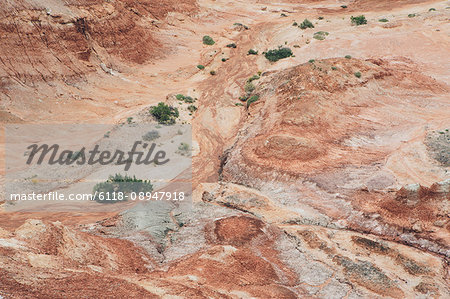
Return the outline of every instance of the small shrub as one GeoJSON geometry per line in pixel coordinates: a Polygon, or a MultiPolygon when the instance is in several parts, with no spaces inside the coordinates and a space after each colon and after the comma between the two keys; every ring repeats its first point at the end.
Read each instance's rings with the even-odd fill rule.
{"type": "Polygon", "coordinates": [[[346,59],[350,59],[353,58],[349,55],[346,55],[345,57],[346,59]]]}
{"type": "Polygon", "coordinates": [[[179,116],[179,114],[178,109],[173,107],[169,106],[162,102],[159,102],[157,106],[153,106],[150,108],[150,112],[152,116],[154,116],[157,121],[162,124],[174,124],[179,116]]]}
{"type": "Polygon", "coordinates": [[[333,70],[337,70],[337,67],[333,66],[330,68],[333,70]]]}
{"type": "Polygon", "coordinates": [[[203,37],[203,44],[208,45],[214,45],[215,43],[215,42],[210,36],[206,35],[204,36],[203,37]]]}
{"type": "Polygon", "coordinates": [[[385,18],[381,19],[379,19],[379,22],[389,22],[389,20],[385,18]]]}
{"type": "Polygon", "coordinates": [[[104,182],[96,184],[93,189],[93,193],[96,194],[94,200],[103,203],[115,203],[121,200],[106,200],[109,199],[114,199],[114,194],[123,193],[124,197],[122,201],[127,201],[125,196],[131,193],[138,193],[142,192],[144,193],[153,191],[153,186],[149,180],[145,180],[137,179],[135,176],[131,177],[127,175],[115,174],[114,176],[110,175],[108,179],[104,182]]]}
{"type": "Polygon", "coordinates": [[[310,64],[311,62],[311,64],[315,62],[315,60],[314,59],[310,59],[309,62],[310,64]]]}
{"type": "Polygon", "coordinates": [[[230,43],[232,44],[227,44],[226,47],[231,48],[236,48],[237,47],[235,43],[230,43]]]}
{"type": "Polygon", "coordinates": [[[183,156],[188,156],[189,154],[190,148],[189,144],[183,142],[179,145],[177,153],[183,156]]]}
{"type": "Polygon", "coordinates": [[[315,33],[314,32],[313,38],[317,39],[318,40],[324,40],[329,34],[328,32],[320,31],[315,33]]]}
{"type": "Polygon", "coordinates": [[[247,82],[250,82],[260,79],[260,76],[258,75],[254,75],[248,79],[247,82]]]}
{"type": "Polygon", "coordinates": [[[295,22],[291,25],[294,26],[298,26],[298,24],[299,23],[295,22]]]}
{"type": "Polygon", "coordinates": [[[229,59],[225,58],[222,58],[221,61],[223,62],[225,62],[229,59]]]}
{"type": "Polygon", "coordinates": [[[185,99],[185,96],[181,94],[177,94],[176,97],[176,99],[180,101],[185,99]]]}
{"type": "Polygon", "coordinates": [[[159,132],[157,130],[154,130],[150,131],[143,135],[142,138],[145,141],[152,141],[158,139],[160,136],[159,132]]]}
{"type": "Polygon", "coordinates": [[[248,51],[248,55],[258,55],[258,51],[254,50],[255,49],[251,49],[248,51]]]}
{"type": "Polygon", "coordinates": [[[252,93],[255,89],[255,87],[253,83],[249,82],[247,82],[244,87],[245,92],[248,94],[252,93]]]}
{"type": "Polygon", "coordinates": [[[249,27],[241,23],[235,23],[232,25],[244,28],[246,30],[250,29],[249,28],[249,27]]]}
{"type": "Polygon", "coordinates": [[[429,12],[433,11],[437,11],[436,10],[435,8],[431,8],[430,7],[429,12]]]}
{"type": "Polygon", "coordinates": [[[321,16],[318,17],[319,20],[323,20],[325,18],[321,16]]]}
{"type": "Polygon", "coordinates": [[[248,100],[249,97],[250,96],[247,95],[239,97],[239,101],[240,100],[244,102],[248,100]]]}
{"type": "Polygon", "coordinates": [[[258,95],[254,95],[248,99],[247,102],[246,108],[248,109],[252,103],[253,103],[259,100],[259,96],[258,95]]]}
{"type": "Polygon", "coordinates": [[[290,48],[284,47],[285,48],[273,49],[275,50],[270,50],[267,52],[265,54],[266,59],[267,59],[272,62],[275,62],[281,59],[283,59],[292,56],[293,54],[292,50],[290,48]]]}
{"type": "Polygon", "coordinates": [[[243,106],[243,104],[241,103],[235,103],[235,106],[243,106]]]}
{"type": "Polygon", "coordinates": [[[197,109],[198,108],[194,105],[190,105],[187,107],[188,111],[190,111],[192,113],[196,111],[197,109]]]}
{"type": "Polygon", "coordinates": [[[127,123],[130,124],[132,123],[133,119],[133,117],[128,117],[127,119],[127,123]]]}
{"type": "Polygon", "coordinates": [[[360,72],[356,72],[354,73],[355,77],[360,78],[361,78],[361,73],[360,72]]]}
{"type": "Polygon", "coordinates": [[[314,25],[307,19],[306,19],[300,24],[300,28],[303,29],[310,28],[314,28],[314,25]]]}
{"type": "Polygon", "coordinates": [[[364,15],[362,15],[355,17],[351,16],[351,23],[357,25],[357,26],[367,24],[367,21],[364,15]]]}
{"type": "Polygon", "coordinates": [[[279,16],[283,17],[287,17],[288,16],[284,13],[280,13],[282,14],[279,16]]]}
{"type": "Polygon", "coordinates": [[[415,17],[417,15],[415,14],[408,14],[408,17],[411,18],[415,17]]]}
{"type": "Polygon", "coordinates": [[[203,65],[197,65],[197,68],[201,70],[202,70],[206,67],[203,65]]]}
{"type": "Polygon", "coordinates": [[[188,96],[184,97],[184,102],[187,103],[194,103],[195,101],[192,97],[188,96]]]}
{"type": "Polygon", "coordinates": [[[210,75],[216,75],[216,72],[213,70],[211,70],[210,73],[210,75]]]}
{"type": "Polygon", "coordinates": [[[341,9],[342,7],[343,9],[347,8],[347,5],[341,5],[341,9]]]}

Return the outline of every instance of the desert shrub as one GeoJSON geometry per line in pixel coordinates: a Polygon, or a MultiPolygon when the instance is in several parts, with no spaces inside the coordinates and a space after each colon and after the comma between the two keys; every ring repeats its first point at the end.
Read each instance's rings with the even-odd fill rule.
{"type": "Polygon", "coordinates": [[[258,53],[259,52],[253,49],[251,49],[248,51],[248,55],[257,55],[258,53]]]}
{"type": "Polygon", "coordinates": [[[434,8],[430,8],[429,11],[431,12],[432,11],[436,11],[436,9],[434,8]]]}
{"type": "Polygon", "coordinates": [[[303,29],[310,28],[314,28],[314,25],[307,19],[306,19],[300,24],[300,28],[303,29]]]}
{"type": "Polygon", "coordinates": [[[333,70],[337,70],[337,67],[333,66],[330,68],[333,70]]]}
{"type": "Polygon", "coordinates": [[[192,112],[191,113],[196,111],[197,109],[197,107],[196,106],[191,104],[192,105],[190,105],[187,107],[188,111],[192,112]]]}
{"type": "Polygon", "coordinates": [[[225,62],[229,59],[227,58],[222,58],[221,61],[223,62],[225,62]]]}
{"type": "Polygon", "coordinates": [[[355,17],[351,16],[351,23],[357,25],[357,26],[367,24],[367,21],[364,15],[359,15],[361,16],[357,16],[355,17]]]}
{"type": "Polygon", "coordinates": [[[295,22],[291,25],[294,26],[298,26],[298,24],[299,23],[295,22]]]}
{"type": "Polygon", "coordinates": [[[346,59],[350,59],[353,58],[349,55],[346,55],[345,57],[346,59]]]}
{"type": "Polygon", "coordinates": [[[150,112],[152,116],[154,116],[157,121],[162,124],[174,124],[179,116],[179,114],[178,109],[160,102],[157,106],[153,106],[150,108],[150,112]]]}
{"type": "Polygon", "coordinates": [[[249,28],[249,27],[241,23],[235,23],[232,25],[244,28],[246,30],[250,29],[249,28]]]}
{"type": "Polygon", "coordinates": [[[343,9],[347,8],[347,5],[341,5],[341,8],[345,8],[343,9]]]}
{"type": "Polygon", "coordinates": [[[190,153],[190,148],[189,144],[183,142],[181,143],[180,144],[178,148],[177,153],[183,156],[188,156],[190,153]]]}
{"type": "Polygon", "coordinates": [[[133,119],[133,117],[128,117],[127,119],[127,123],[130,124],[132,123],[133,119]]]}
{"type": "Polygon", "coordinates": [[[282,17],[286,17],[288,16],[284,13],[281,13],[280,16],[282,17]]]}
{"type": "Polygon", "coordinates": [[[283,59],[292,56],[293,54],[291,49],[286,47],[281,48],[267,51],[265,54],[266,59],[267,59],[272,62],[275,62],[281,59],[283,59]]]}
{"type": "Polygon", "coordinates": [[[318,17],[319,20],[323,20],[325,18],[321,16],[318,17]]]}
{"type": "Polygon", "coordinates": [[[249,82],[247,82],[244,87],[245,92],[248,94],[252,93],[255,89],[255,87],[253,83],[249,82]]]}
{"type": "Polygon", "coordinates": [[[215,42],[210,36],[206,35],[204,36],[203,37],[203,44],[208,45],[214,45],[215,43],[215,42]]]}
{"type": "Polygon", "coordinates": [[[201,70],[202,70],[206,67],[203,65],[197,65],[197,68],[201,70]]]}
{"type": "Polygon", "coordinates": [[[383,19],[379,19],[379,22],[389,22],[388,19],[384,18],[383,19]]]}
{"type": "Polygon", "coordinates": [[[181,94],[177,94],[176,97],[176,99],[180,101],[185,99],[185,96],[181,94]]]}
{"type": "Polygon", "coordinates": [[[315,62],[315,60],[314,59],[310,59],[309,62],[310,64],[311,62],[311,64],[315,62]]]}
{"type": "Polygon", "coordinates": [[[260,76],[258,75],[254,75],[248,79],[247,82],[250,82],[260,79],[260,76]]]}
{"type": "Polygon", "coordinates": [[[415,14],[408,14],[408,17],[411,18],[415,17],[417,15],[415,14]]]}
{"type": "Polygon", "coordinates": [[[259,96],[258,95],[254,95],[250,97],[247,101],[247,109],[249,108],[251,104],[259,100],[259,96]]]}
{"type": "Polygon", "coordinates": [[[249,96],[247,95],[243,95],[245,96],[241,96],[240,95],[239,100],[244,101],[244,102],[248,100],[249,96]]]}
{"type": "Polygon", "coordinates": [[[236,48],[237,47],[235,43],[230,43],[232,44],[227,44],[226,47],[232,48],[236,48]]]}
{"type": "Polygon", "coordinates": [[[317,39],[318,40],[324,40],[329,34],[328,32],[320,31],[315,33],[314,32],[313,38],[317,39]]]}
{"type": "Polygon", "coordinates": [[[153,190],[153,186],[149,180],[144,180],[138,179],[134,176],[132,177],[127,175],[115,174],[114,176],[110,175],[108,179],[104,182],[99,183],[95,185],[93,189],[93,193],[97,195],[93,199],[102,203],[112,203],[119,202],[114,200],[106,200],[107,198],[114,199],[113,191],[117,195],[119,192],[124,194],[123,201],[127,200],[125,196],[131,193],[147,192],[151,192],[153,190]]]}
{"type": "Polygon", "coordinates": [[[356,72],[354,73],[355,77],[360,78],[361,78],[361,73],[360,72],[356,72]]]}
{"type": "Polygon", "coordinates": [[[216,75],[216,71],[212,70],[210,71],[210,75],[216,75]]]}
{"type": "Polygon", "coordinates": [[[145,141],[152,141],[158,139],[160,136],[159,132],[157,130],[154,130],[150,131],[143,135],[142,138],[145,141]]]}

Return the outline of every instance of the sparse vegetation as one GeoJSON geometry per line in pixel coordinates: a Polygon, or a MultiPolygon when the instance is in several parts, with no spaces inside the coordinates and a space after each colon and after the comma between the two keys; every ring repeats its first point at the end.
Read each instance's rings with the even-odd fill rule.
{"type": "Polygon", "coordinates": [[[333,66],[330,68],[333,70],[337,70],[337,67],[333,66]]]}
{"type": "Polygon", "coordinates": [[[328,32],[320,31],[315,33],[314,32],[313,38],[317,39],[318,40],[324,40],[329,34],[328,32]]]}
{"type": "Polygon", "coordinates": [[[247,82],[250,82],[260,79],[260,76],[258,75],[254,75],[248,79],[247,82]]]}
{"type": "Polygon", "coordinates": [[[96,184],[93,189],[93,193],[95,194],[94,200],[95,200],[101,203],[115,203],[120,201],[118,197],[115,196],[115,194],[123,193],[122,201],[126,201],[127,199],[126,195],[129,195],[130,193],[149,192],[153,191],[153,186],[149,180],[144,180],[138,179],[134,176],[132,177],[127,175],[115,174],[114,176],[110,175],[108,179],[104,182],[96,184]]]}
{"type": "Polygon", "coordinates": [[[311,64],[315,62],[315,60],[314,59],[310,59],[309,62],[310,64],[311,62],[311,64]]]}
{"type": "Polygon", "coordinates": [[[435,8],[431,8],[430,7],[429,12],[433,11],[437,11],[436,10],[435,8]]]}
{"type": "Polygon", "coordinates": [[[247,103],[246,108],[248,109],[252,103],[253,103],[259,100],[259,96],[258,95],[254,95],[250,97],[247,101],[247,103]]]}
{"type": "Polygon", "coordinates": [[[211,70],[210,73],[210,75],[214,75],[212,76],[216,75],[216,72],[213,70],[211,70]]]}
{"type": "Polygon", "coordinates": [[[249,27],[241,23],[235,23],[232,25],[244,28],[246,30],[250,29],[249,28],[249,27]]]}
{"type": "Polygon", "coordinates": [[[227,58],[222,58],[221,61],[223,62],[225,62],[229,59],[227,58]]]}
{"type": "Polygon", "coordinates": [[[248,51],[248,55],[258,55],[258,51],[254,50],[255,49],[251,49],[249,50],[248,51]]]}
{"type": "Polygon", "coordinates": [[[190,153],[190,148],[189,144],[183,142],[181,143],[180,144],[178,148],[177,153],[183,156],[188,156],[190,153]]]}
{"type": "Polygon", "coordinates": [[[353,57],[349,55],[346,55],[345,58],[347,59],[351,59],[353,57]]]}
{"type": "Polygon", "coordinates": [[[275,62],[281,59],[283,59],[289,57],[293,55],[292,49],[285,47],[277,49],[271,50],[265,53],[266,60],[267,59],[272,62],[275,62]]]}
{"type": "Polygon", "coordinates": [[[282,14],[279,16],[283,17],[287,17],[288,16],[284,13],[280,13],[282,14]]]}
{"type": "Polygon", "coordinates": [[[305,19],[300,25],[300,27],[301,29],[314,28],[314,25],[307,19],[305,19]]]}
{"type": "Polygon", "coordinates": [[[235,43],[230,43],[232,44],[227,44],[226,47],[231,48],[236,48],[237,47],[235,43]]]}
{"type": "Polygon", "coordinates": [[[408,17],[411,18],[415,17],[417,15],[415,14],[408,14],[408,17]]]}
{"type": "Polygon", "coordinates": [[[152,141],[158,139],[160,136],[159,132],[157,130],[154,130],[150,131],[143,135],[142,138],[145,141],[152,141]]]}
{"type": "Polygon", "coordinates": [[[203,37],[203,44],[208,45],[214,45],[215,43],[215,42],[210,36],[206,35],[204,36],[203,37]]]}
{"type": "Polygon", "coordinates": [[[341,8],[345,8],[343,9],[347,8],[347,5],[341,5],[341,8]]]}
{"type": "Polygon", "coordinates": [[[318,17],[319,20],[323,20],[325,18],[321,16],[318,17]]]}
{"type": "Polygon", "coordinates": [[[157,106],[153,106],[150,108],[150,112],[153,117],[161,124],[168,124],[168,125],[176,123],[176,119],[177,117],[178,119],[179,115],[178,109],[168,105],[162,102],[159,102],[157,106]]]}
{"type": "Polygon", "coordinates": [[[361,25],[367,24],[367,21],[364,15],[359,15],[361,16],[357,16],[355,17],[351,16],[351,23],[358,26],[361,25]]]}
{"type": "Polygon", "coordinates": [[[187,108],[189,112],[190,111],[192,113],[196,111],[197,109],[197,107],[196,106],[191,104],[191,106],[190,104],[187,108]]]}
{"type": "Polygon", "coordinates": [[[185,96],[181,94],[177,94],[176,97],[176,99],[180,101],[184,101],[186,103],[192,103],[196,101],[191,97],[189,96],[185,96]]]}
{"type": "Polygon", "coordinates": [[[247,82],[244,87],[245,92],[248,94],[252,93],[255,89],[255,87],[253,83],[249,82],[247,82]]]}
{"type": "Polygon", "coordinates": [[[241,103],[235,103],[235,106],[243,106],[243,104],[241,103]]]}
{"type": "Polygon", "coordinates": [[[133,117],[128,117],[127,119],[127,123],[130,124],[133,122],[133,117]]]}
{"type": "Polygon", "coordinates": [[[294,26],[298,26],[298,24],[299,23],[295,22],[291,25],[294,26]]]}
{"type": "Polygon", "coordinates": [[[389,20],[385,18],[381,18],[383,19],[379,19],[379,22],[389,22],[389,20]]]}
{"type": "Polygon", "coordinates": [[[361,73],[360,72],[356,72],[354,73],[355,77],[360,78],[361,78],[361,73]]]}
{"type": "Polygon", "coordinates": [[[197,65],[197,68],[201,70],[202,70],[206,67],[203,65],[197,65]]]}

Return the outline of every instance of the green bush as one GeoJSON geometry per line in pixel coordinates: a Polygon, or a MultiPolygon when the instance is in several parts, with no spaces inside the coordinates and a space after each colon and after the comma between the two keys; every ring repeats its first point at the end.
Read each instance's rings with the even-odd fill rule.
{"type": "Polygon", "coordinates": [[[337,67],[333,66],[330,68],[333,70],[337,70],[337,67]]]}
{"type": "Polygon", "coordinates": [[[260,76],[258,75],[254,75],[248,79],[247,82],[250,82],[260,79],[260,76]]]}
{"type": "Polygon", "coordinates": [[[356,72],[354,73],[355,77],[360,78],[361,78],[361,73],[360,72],[356,72]]]}
{"type": "Polygon", "coordinates": [[[379,22],[389,22],[389,20],[384,18],[383,19],[379,19],[379,22]]]}
{"type": "Polygon", "coordinates": [[[346,59],[350,59],[353,58],[349,55],[346,55],[345,57],[346,59]]]}
{"type": "Polygon", "coordinates": [[[152,141],[158,139],[160,136],[159,132],[157,130],[154,130],[150,131],[143,135],[142,138],[145,141],[152,141]]]}
{"type": "Polygon", "coordinates": [[[240,95],[239,100],[244,101],[244,102],[248,100],[249,96],[247,95],[243,95],[245,96],[241,96],[240,95]]]}
{"type": "Polygon", "coordinates": [[[174,124],[179,116],[179,114],[178,109],[167,105],[162,102],[159,102],[157,106],[153,106],[150,108],[150,112],[152,116],[154,116],[157,121],[162,124],[174,124]]]}
{"type": "Polygon", "coordinates": [[[415,17],[417,15],[415,14],[408,14],[408,17],[411,18],[415,17]]]}
{"type": "Polygon", "coordinates": [[[251,49],[248,51],[248,55],[258,55],[258,51],[254,50],[255,49],[251,49]]]}
{"type": "Polygon", "coordinates": [[[367,24],[367,21],[364,15],[362,15],[355,17],[351,16],[351,23],[357,25],[357,26],[367,24]]]}
{"type": "Polygon", "coordinates": [[[201,70],[202,70],[206,67],[202,65],[201,65],[197,65],[197,68],[201,70]]]}
{"type": "Polygon", "coordinates": [[[303,29],[310,28],[314,28],[314,25],[307,19],[306,19],[300,24],[300,28],[303,29]]]}
{"type": "Polygon", "coordinates": [[[323,20],[325,18],[321,16],[318,17],[319,20],[323,20]]]}
{"type": "Polygon", "coordinates": [[[341,8],[345,8],[343,9],[347,8],[347,5],[341,5],[341,8]]]}
{"type": "Polygon", "coordinates": [[[292,49],[285,47],[277,49],[271,50],[265,53],[266,60],[267,59],[272,62],[275,62],[281,59],[283,59],[289,57],[293,55],[292,49]]]}
{"type": "Polygon", "coordinates": [[[298,26],[298,24],[299,23],[295,22],[291,25],[294,26],[298,26]]]}
{"type": "Polygon", "coordinates": [[[203,37],[203,44],[208,45],[214,45],[215,43],[215,42],[210,36],[206,35],[204,36],[203,37]]]}
{"type": "Polygon", "coordinates": [[[251,104],[259,100],[259,96],[258,95],[254,95],[248,99],[247,102],[247,109],[249,108],[251,104]]]}
{"type": "Polygon", "coordinates": [[[114,203],[119,201],[117,200],[105,200],[108,199],[114,199],[115,194],[124,193],[123,201],[126,201],[126,196],[131,193],[135,193],[144,192],[144,193],[153,191],[153,186],[149,180],[145,180],[137,179],[135,176],[131,177],[127,175],[115,174],[114,176],[110,175],[107,181],[100,183],[96,184],[93,189],[93,193],[97,195],[93,199],[102,203],[114,203]]]}
{"type": "Polygon", "coordinates": [[[431,8],[430,7],[429,12],[433,11],[437,11],[436,10],[435,8],[431,8]]]}
{"type": "Polygon", "coordinates": [[[180,94],[177,94],[176,97],[176,99],[180,101],[185,99],[184,95],[180,94]]]}
{"type": "Polygon", "coordinates": [[[315,33],[314,32],[313,38],[317,39],[318,40],[324,40],[329,34],[328,32],[320,31],[315,33]]]}
{"type": "Polygon", "coordinates": [[[309,62],[310,64],[311,62],[311,64],[315,62],[315,60],[314,59],[310,59],[309,62]]]}
{"type": "Polygon", "coordinates": [[[226,47],[232,48],[236,48],[237,47],[235,43],[230,43],[232,44],[227,44],[226,47]]]}

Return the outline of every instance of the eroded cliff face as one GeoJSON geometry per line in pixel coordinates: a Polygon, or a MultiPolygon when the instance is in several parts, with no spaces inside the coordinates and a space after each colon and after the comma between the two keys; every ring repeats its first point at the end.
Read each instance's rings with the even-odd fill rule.
{"type": "Polygon", "coordinates": [[[182,1],[29,1],[9,1],[1,5],[1,123],[36,122],[122,122],[128,117],[149,122],[148,107],[162,100],[180,107],[180,121],[193,124],[193,209],[182,210],[175,206],[168,215],[150,206],[118,213],[0,213],[0,296],[7,298],[137,297],[142,298],[445,298],[449,297],[450,213],[449,143],[448,52],[449,11],[445,2],[409,1],[280,1],[229,2],[220,0],[182,1]],[[261,55],[247,55],[250,48],[261,52],[284,45],[290,47],[296,56],[271,63],[261,55]],[[197,97],[197,110],[192,116],[174,95],[180,93],[197,97]],[[260,99],[248,105],[238,99],[245,94],[247,79],[257,74],[251,93],[260,99]],[[350,15],[365,14],[368,25],[350,26],[350,15]],[[301,30],[292,23],[312,20],[316,28],[301,30]],[[211,35],[216,42],[213,46],[201,45],[202,35],[211,35]],[[312,37],[318,31],[329,32],[324,41],[312,37]],[[225,47],[234,42],[237,48],[225,47]]]}

